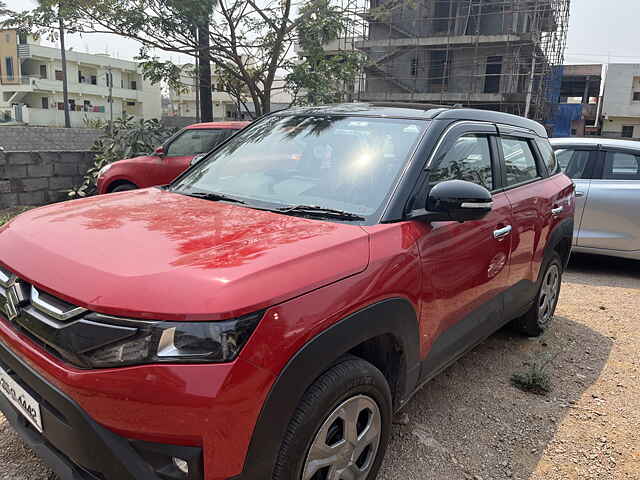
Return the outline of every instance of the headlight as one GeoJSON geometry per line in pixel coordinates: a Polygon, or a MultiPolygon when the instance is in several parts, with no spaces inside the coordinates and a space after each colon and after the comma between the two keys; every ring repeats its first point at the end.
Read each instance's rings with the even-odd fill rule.
{"type": "Polygon", "coordinates": [[[100,177],[104,175],[113,165],[113,163],[110,163],[101,168],[98,173],[98,177],[100,177]]]}
{"type": "Polygon", "coordinates": [[[88,316],[87,320],[102,322],[129,327],[137,327],[137,333],[124,341],[109,345],[78,355],[83,363],[94,368],[103,368],[155,363],[221,363],[233,361],[247,342],[262,317],[262,312],[232,320],[215,322],[153,322],[135,321],[94,314],[88,316]]]}

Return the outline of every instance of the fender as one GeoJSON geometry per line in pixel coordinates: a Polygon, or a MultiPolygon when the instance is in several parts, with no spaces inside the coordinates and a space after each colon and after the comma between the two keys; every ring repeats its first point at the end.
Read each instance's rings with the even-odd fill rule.
{"type": "Polygon", "coordinates": [[[404,372],[400,372],[400,383],[398,387],[398,408],[415,388],[417,384],[420,364],[419,343],[420,338],[417,315],[412,305],[406,299],[392,298],[376,303],[348,316],[321,333],[310,341],[292,357],[276,380],[263,406],[254,430],[242,474],[232,480],[263,480],[271,475],[280,447],[280,441],[284,436],[290,420],[294,412],[308,387],[341,356],[367,340],[386,334],[392,335],[404,353],[404,372]]]}
{"type": "MultiPolygon", "coordinates": [[[[558,247],[563,240],[567,243],[568,247],[565,252],[561,254],[563,262],[563,268],[566,269],[570,256],[572,245],[574,226],[574,217],[572,216],[560,221],[549,235],[549,239],[545,248],[543,265],[547,263],[554,251],[558,250],[558,247]]],[[[542,279],[538,278],[538,285],[542,279]]]]}

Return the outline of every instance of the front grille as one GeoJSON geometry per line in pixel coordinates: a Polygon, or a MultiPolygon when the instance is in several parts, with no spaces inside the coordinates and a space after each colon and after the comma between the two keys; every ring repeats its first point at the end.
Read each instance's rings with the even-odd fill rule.
{"type": "Polygon", "coordinates": [[[82,358],[82,354],[119,340],[134,333],[135,329],[97,322],[87,309],[70,304],[39,289],[23,280],[7,269],[0,267],[0,314],[6,318],[9,327],[25,335],[51,355],[80,368],[90,368],[82,358]]]}

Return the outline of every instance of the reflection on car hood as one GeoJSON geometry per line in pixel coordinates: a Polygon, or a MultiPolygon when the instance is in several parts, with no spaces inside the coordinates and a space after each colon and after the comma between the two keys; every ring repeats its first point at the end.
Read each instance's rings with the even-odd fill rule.
{"type": "Polygon", "coordinates": [[[367,233],[358,226],[288,216],[225,203],[203,200],[154,189],[147,189],[62,203],[34,210],[20,216],[0,231],[0,262],[27,280],[74,304],[107,314],[171,320],[228,318],[261,309],[362,271],[368,265],[369,253],[367,233]]]}

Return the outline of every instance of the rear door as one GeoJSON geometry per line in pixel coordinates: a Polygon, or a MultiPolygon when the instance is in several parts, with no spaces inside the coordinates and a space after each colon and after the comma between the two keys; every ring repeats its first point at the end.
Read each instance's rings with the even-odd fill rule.
{"type": "Polygon", "coordinates": [[[512,248],[509,275],[509,289],[505,297],[505,314],[509,319],[524,313],[529,303],[535,297],[537,281],[549,235],[565,207],[560,204],[560,190],[548,173],[536,144],[537,137],[514,128],[500,127],[499,145],[502,157],[503,179],[506,195],[512,208],[513,214],[512,248]]]}
{"type": "Polygon", "coordinates": [[[556,147],[556,156],[561,167],[565,174],[572,179],[576,187],[576,199],[573,244],[578,246],[581,233],[581,227],[584,210],[588,197],[592,179],[599,156],[598,145],[589,146],[581,145],[579,146],[566,146],[556,147]]]}
{"type": "Polygon", "coordinates": [[[627,251],[640,250],[640,152],[635,151],[603,147],[594,176],[590,183],[577,245],[581,247],[608,250],[627,251]]]}

